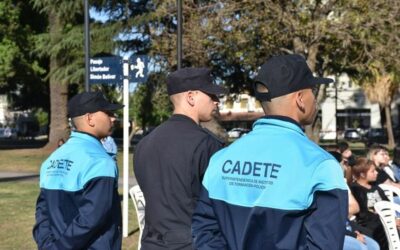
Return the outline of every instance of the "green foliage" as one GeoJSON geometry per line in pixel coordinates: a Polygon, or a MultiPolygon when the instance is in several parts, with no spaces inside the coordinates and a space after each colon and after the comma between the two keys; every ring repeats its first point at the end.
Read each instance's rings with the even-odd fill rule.
{"type": "Polygon", "coordinates": [[[48,113],[43,110],[42,108],[38,108],[38,109],[33,110],[33,114],[36,119],[38,122],[40,127],[41,127],[45,126],[49,124],[49,118],[48,113]]]}
{"type": "Polygon", "coordinates": [[[45,72],[44,69],[44,62],[35,57],[32,53],[33,47],[33,36],[44,28],[43,24],[44,17],[33,10],[28,1],[6,0],[0,3],[0,93],[6,93],[14,109],[24,109],[34,107],[41,107],[48,109],[48,102],[45,97],[47,92],[45,86],[41,78],[45,72]]]}
{"type": "Polygon", "coordinates": [[[150,126],[154,126],[158,125],[167,119],[171,115],[172,108],[166,89],[165,78],[165,74],[159,73],[150,75],[147,83],[140,84],[137,86],[135,91],[133,95],[130,99],[130,115],[139,127],[145,128],[150,126]]]}
{"type": "Polygon", "coordinates": [[[7,80],[8,79],[15,76],[16,72],[14,69],[14,62],[17,58],[21,56],[20,50],[19,49],[15,42],[11,41],[7,38],[4,38],[1,43],[0,46],[0,84],[6,84],[7,80]]]}
{"type": "MultiPolygon", "coordinates": [[[[335,74],[346,72],[362,83],[375,77],[371,65],[381,65],[379,74],[392,74],[396,85],[399,77],[399,31],[399,0],[340,0],[313,1],[309,0],[290,1],[218,0],[200,0],[196,1],[183,1],[183,66],[207,66],[212,68],[217,81],[229,87],[231,92],[252,91],[251,84],[259,65],[272,55],[295,52],[302,54],[307,58],[311,68],[318,74],[335,74]]],[[[25,1],[5,0],[0,3],[0,91],[11,93],[18,89],[24,96],[34,92],[48,94],[47,87],[43,87],[53,77],[59,82],[76,84],[82,88],[84,76],[83,0],[64,1],[36,0],[25,1]],[[57,63],[49,66],[50,59],[56,59],[57,63]]],[[[129,53],[150,55],[155,68],[162,73],[176,69],[176,51],[177,11],[176,0],[91,0],[90,6],[110,18],[104,22],[91,22],[91,55],[129,53]]],[[[131,115],[143,126],[158,124],[170,115],[171,109],[164,87],[165,74],[155,73],[145,85],[139,85],[134,95],[131,115]]],[[[34,103],[45,98],[24,98],[34,106],[44,106],[46,103],[34,103]]],[[[112,88],[106,90],[108,96],[113,97],[112,88]]],[[[114,91],[114,100],[118,100],[118,91],[114,91]]]]}

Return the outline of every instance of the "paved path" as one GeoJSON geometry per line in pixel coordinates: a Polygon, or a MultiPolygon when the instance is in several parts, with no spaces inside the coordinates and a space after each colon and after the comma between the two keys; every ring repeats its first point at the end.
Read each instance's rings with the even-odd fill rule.
{"type": "MultiPolygon", "coordinates": [[[[39,177],[39,175],[38,173],[26,172],[0,172],[0,182],[15,181],[21,180],[30,181],[38,181],[39,177]]],[[[129,186],[132,186],[137,184],[135,177],[129,177],[129,186]]],[[[123,179],[121,175],[119,179],[119,186],[122,187],[123,183],[123,179]]]]}

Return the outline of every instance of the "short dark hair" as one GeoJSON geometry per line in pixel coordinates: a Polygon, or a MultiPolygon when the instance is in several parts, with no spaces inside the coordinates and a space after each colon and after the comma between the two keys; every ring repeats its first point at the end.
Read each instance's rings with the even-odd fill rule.
{"type": "Polygon", "coordinates": [[[337,146],[340,153],[342,153],[348,149],[349,149],[349,144],[345,141],[340,141],[342,142],[338,142],[337,146]]]}

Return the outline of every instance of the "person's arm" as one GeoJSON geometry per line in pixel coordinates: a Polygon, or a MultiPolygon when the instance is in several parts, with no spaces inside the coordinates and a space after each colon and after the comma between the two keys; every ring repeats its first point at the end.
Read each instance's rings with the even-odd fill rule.
{"type": "Polygon", "coordinates": [[[314,172],[310,181],[312,192],[310,198],[312,198],[310,208],[309,206],[310,214],[305,218],[304,225],[307,233],[306,240],[307,249],[332,249],[342,250],[343,246],[346,228],[346,222],[348,215],[348,209],[349,205],[348,200],[348,189],[343,178],[342,170],[337,161],[329,159],[323,161],[316,167],[314,172]]]}
{"type": "Polygon", "coordinates": [[[346,233],[346,226],[345,222],[347,217],[348,211],[347,190],[335,189],[334,190],[324,191],[317,191],[314,195],[314,203],[312,207],[314,207],[314,211],[306,218],[305,223],[306,230],[308,234],[307,237],[307,243],[308,249],[334,249],[341,250],[343,246],[345,231],[346,233]]]}
{"type": "Polygon", "coordinates": [[[202,186],[199,199],[195,210],[193,214],[192,221],[192,231],[193,245],[195,249],[202,250],[208,250],[215,249],[222,250],[227,249],[226,241],[222,234],[220,230],[219,225],[213,210],[212,205],[212,201],[209,199],[207,190],[202,186]]]}
{"type": "Polygon", "coordinates": [[[359,205],[357,201],[354,197],[350,190],[350,188],[348,192],[349,202],[349,218],[354,215],[358,213],[360,210],[360,209],[359,205]]]}
{"type": "Polygon", "coordinates": [[[198,160],[199,166],[199,174],[201,181],[208,166],[211,156],[219,150],[223,148],[223,145],[221,141],[219,141],[213,137],[212,136],[208,136],[201,142],[196,150],[197,151],[202,151],[199,154],[198,160]]]}
{"type": "Polygon", "coordinates": [[[45,245],[54,241],[54,236],[51,230],[49,220],[48,214],[48,210],[44,196],[44,194],[42,190],[41,190],[37,200],[35,217],[36,221],[36,223],[33,229],[33,237],[38,246],[39,249],[42,249],[44,245],[45,245]]]}
{"type": "Polygon", "coordinates": [[[223,147],[222,143],[211,136],[207,136],[201,141],[193,153],[192,164],[193,167],[191,176],[192,180],[192,193],[196,201],[199,195],[200,190],[202,185],[201,185],[204,175],[209,163],[209,161],[212,155],[223,147]]]}
{"type": "Polygon", "coordinates": [[[392,180],[388,179],[384,182],[382,183],[385,184],[386,184],[400,189],[400,183],[393,182],[392,180]]]}
{"type": "Polygon", "coordinates": [[[112,207],[112,202],[117,194],[115,190],[115,178],[111,177],[98,177],[87,182],[84,188],[82,198],[79,205],[79,214],[74,218],[72,222],[63,233],[48,249],[84,249],[94,238],[100,231],[105,223],[108,223],[109,217],[112,207]]]}

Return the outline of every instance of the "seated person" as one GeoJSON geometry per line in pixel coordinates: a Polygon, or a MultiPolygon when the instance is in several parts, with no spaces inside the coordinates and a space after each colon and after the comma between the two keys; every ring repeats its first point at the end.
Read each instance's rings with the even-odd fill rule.
{"type": "Polygon", "coordinates": [[[338,161],[342,167],[344,172],[346,181],[349,186],[353,181],[351,173],[351,168],[354,164],[355,160],[355,158],[350,148],[348,143],[344,141],[342,141],[338,143],[334,149],[334,151],[329,151],[338,161]]]}
{"type": "Polygon", "coordinates": [[[344,243],[343,250],[380,250],[378,243],[373,239],[366,234],[370,235],[371,233],[367,228],[363,227],[356,222],[353,218],[355,214],[359,212],[359,206],[356,200],[349,189],[348,196],[349,194],[349,218],[346,224],[346,229],[347,229],[345,238],[344,243]]]}
{"type": "Polygon", "coordinates": [[[368,153],[367,154],[367,158],[373,162],[377,168],[378,176],[377,175],[376,185],[383,184],[387,184],[395,187],[400,188],[400,183],[397,183],[397,181],[394,175],[394,173],[392,169],[389,165],[390,158],[389,155],[387,148],[381,145],[377,144],[373,144],[369,149],[368,153]]]}
{"type": "Polygon", "coordinates": [[[372,236],[379,244],[382,249],[387,249],[387,241],[384,229],[378,214],[374,211],[374,204],[379,201],[388,200],[383,191],[378,185],[374,184],[376,180],[377,176],[376,168],[373,162],[363,157],[357,159],[355,164],[352,168],[353,177],[355,178],[356,182],[352,183],[351,187],[351,191],[359,205],[360,211],[356,215],[357,222],[362,226],[368,228],[372,232],[372,236]]]}
{"type": "Polygon", "coordinates": [[[392,169],[394,173],[394,176],[396,180],[400,180],[400,146],[396,146],[393,152],[393,159],[390,165],[391,165],[392,169]]]}

